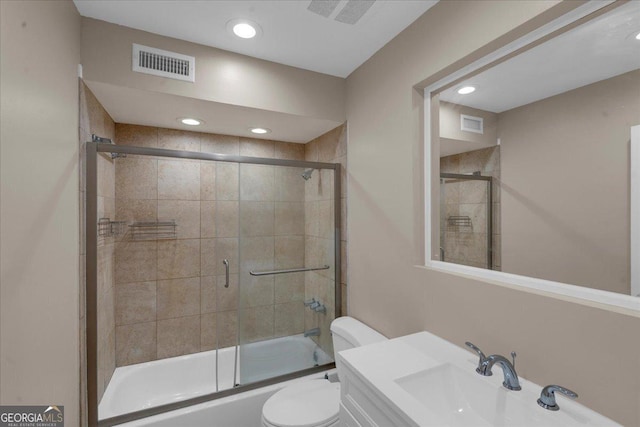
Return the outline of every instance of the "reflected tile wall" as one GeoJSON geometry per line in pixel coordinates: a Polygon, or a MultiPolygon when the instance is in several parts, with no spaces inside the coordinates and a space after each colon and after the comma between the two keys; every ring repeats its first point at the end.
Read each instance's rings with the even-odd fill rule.
{"type": "MultiPolygon", "coordinates": [[[[445,187],[445,218],[443,218],[445,261],[482,268],[487,268],[487,215],[488,187],[484,182],[474,181],[464,181],[462,182],[446,182],[445,187]],[[451,226],[447,224],[446,217],[459,215],[470,217],[472,226],[451,226]]],[[[493,242],[492,253],[494,270],[501,270],[501,249],[500,240],[501,236],[500,217],[500,150],[498,146],[441,158],[440,163],[441,172],[466,174],[481,171],[483,175],[494,177],[492,214],[493,242]]]]}
{"type": "MultiPolygon", "coordinates": [[[[133,241],[126,235],[114,242],[115,324],[113,335],[115,343],[114,363],[121,366],[234,345],[239,331],[243,343],[304,332],[304,273],[260,278],[250,276],[247,270],[296,267],[304,265],[305,239],[305,185],[300,168],[293,168],[130,156],[115,160],[113,212],[116,219],[129,222],[176,219],[178,237],[174,240],[133,241]],[[231,265],[230,286],[225,288],[223,259],[228,259],[231,265]],[[242,309],[240,325],[238,321],[238,308],[242,309]]],[[[304,160],[305,145],[290,143],[122,124],[115,125],[116,140],[121,144],[247,156],[304,160]]]]}

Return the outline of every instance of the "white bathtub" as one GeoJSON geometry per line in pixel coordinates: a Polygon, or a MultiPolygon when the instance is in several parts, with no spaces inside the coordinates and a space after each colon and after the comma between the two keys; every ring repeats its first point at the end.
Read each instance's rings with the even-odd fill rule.
{"type": "MultiPolygon", "coordinates": [[[[116,369],[99,405],[99,419],[105,419],[118,415],[211,393],[216,391],[216,351],[209,351],[117,368],[116,369]]],[[[239,381],[243,384],[290,373],[318,365],[329,364],[333,360],[310,339],[297,335],[258,342],[241,346],[238,358],[239,381]]],[[[235,346],[218,350],[218,390],[225,390],[233,387],[235,346]]]]}

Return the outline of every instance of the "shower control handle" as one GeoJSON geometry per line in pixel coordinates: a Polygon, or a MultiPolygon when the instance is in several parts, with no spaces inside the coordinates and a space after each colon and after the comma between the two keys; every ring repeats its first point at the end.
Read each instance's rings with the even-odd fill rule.
{"type": "Polygon", "coordinates": [[[224,287],[227,288],[229,287],[229,282],[230,284],[229,277],[229,262],[226,258],[225,260],[224,258],[223,263],[225,266],[225,283],[224,287]]]}

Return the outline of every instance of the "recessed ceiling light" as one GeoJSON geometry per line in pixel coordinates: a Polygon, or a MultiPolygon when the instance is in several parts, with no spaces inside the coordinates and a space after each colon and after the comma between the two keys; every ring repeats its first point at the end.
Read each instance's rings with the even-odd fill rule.
{"type": "Polygon", "coordinates": [[[475,87],[471,86],[465,86],[458,89],[457,93],[460,94],[464,95],[469,94],[475,91],[476,89],[475,87]]]}
{"type": "Polygon", "coordinates": [[[201,120],[193,118],[181,118],[177,120],[186,125],[192,126],[196,126],[200,125],[205,122],[201,120]]]}
{"type": "Polygon", "coordinates": [[[261,35],[262,31],[260,26],[256,23],[249,20],[243,19],[235,19],[227,22],[227,30],[236,36],[245,39],[251,39],[257,36],[261,35]]]}
{"type": "Polygon", "coordinates": [[[636,40],[640,40],[640,32],[636,34],[635,38],[636,40]]]}
{"type": "Polygon", "coordinates": [[[252,133],[257,134],[265,134],[271,132],[271,130],[266,128],[265,128],[255,127],[257,128],[252,128],[250,129],[252,133]]]}

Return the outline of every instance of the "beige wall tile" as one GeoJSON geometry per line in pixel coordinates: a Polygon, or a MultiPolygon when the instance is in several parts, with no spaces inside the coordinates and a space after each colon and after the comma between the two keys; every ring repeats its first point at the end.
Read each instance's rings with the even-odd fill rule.
{"type": "Polygon", "coordinates": [[[240,204],[240,232],[241,236],[253,237],[256,236],[274,236],[274,202],[265,202],[243,201],[240,204]]]}
{"type": "Polygon", "coordinates": [[[129,156],[126,158],[120,158],[115,164],[116,169],[115,188],[115,197],[121,199],[158,199],[158,161],[154,159],[146,158],[139,156],[129,156]]]}
{"type": "Polygon", "coordinates": [[[157,280],[157,242],[141,242],[123,241],[115,244],[115,279],[116,283],[126,283],[157,280]]]}
{"type": "Polygon", "coordinates": [[[305,160],[305,144],[291,143],[275,141],[275,158],[279,159],[294,160],[305,160]]]}
{"type": "Polygon", "coordinates": [[[239,200],[239,165],[234,163],[227,163],[221,162],[216,165],[216,200],[220,201],[223,200],[239,200]]]}
{"type": "Polygon", "coordinates": [[[181,239],[179,240],[168,240],[158,241],[158,255],[157,259],[158,267],[157,279],[163,279],[180,278],[195,277],[200,275],[200,239],[181,239]]]}
{"type": "Polygon", "coordinates": [[[247,164],[240,164],[240,199],[244,201],[246,200],[255,201],[273,201],[275,194],[275,166],[247,164]]]}
{"type": "Polygon", "coordinates": [[[216,318],[218,344],[219,348],[223,348],[233,346],[237,344],[238,322],[238,312],[234,310],[235,311],[228,311],[218,312],[216,318]]]}
{"type": "Polygon", "coordinates": [[[185,200],[200,200],[200,163],[186,161],[158,160],[158,199],[185,200]]]}
{"type": "Polygon", "coordinates": [[[304,235],[305,231],[305,202],[275,202],[275,214],[274,233],[276,236],[281,235],[304,235]]]}
{"type": "Polygon", "coordinates": [[[200,210],[201,206],[199,201],[172,200],[158,200],[158,213],[157,217],[159,221],[175,220],[177,225],[176,229],[177,239],[183,239],[200,238],[200,226],[201,214],[200,210]]]}
{"type": "Polygon", "coordinates": [[[275,141],[250,138],[240,137],[239,146],[240,155],[244,156],[266,158],[273,158],[275,151],[275,141]]]}
{"type": "Polygon", "coordinates": [[[274,307],[272,304],[267,306],[246,308],[240,311],[240,342],[253,342],[270,338],[272,338],[274,334],[274,307]]]}
{"type": "Polygon", "coordinates": [[[200,200],[216,200],[216,170],[218,162],[210,161],[201,161],[200,166],[201,191],[200,196],[200,200]]]}
{"type": "Polygon", "coordinates": [[[209,313],[217,312],[216,278],[216,276],[204,276],[200,278],[200,314],[209,313]]]}
{"type": "Polygon", "coordinates": [[[225,274],[225,267],[222,262],[226,258],[229,262],[229,269],[231,273],[239,273],[239,238],[217,238],[215,245],[215,270],[217,271],[217,275],[221,275],[225,274]]]}
{"type": "Polygon", "coordinates": [[[238,236],[239,230],[239,205],[237,201],[218,201],[215,208],[216,236],[219,237],[234,237],[238,236]]]}
{"type": "Polygon", "coordinates": [[[326,133],[318,138],[318,161],[323,162],[331,162],[338,157],[339,157],[338,148],[340,137],[343,127],[341,126],[337,128],[326,133]]]}
{"type": "Polygon", "coordinates": [[[162,320],[157,321],[157,340],[158,344],[157,351],[157,357],[160,359],[194,353],[200,350],[201,331],[200,328],[200,315],[193,315],[195,316],[184,317],[162,320]]]}
{"type": "Polygon", "coordinates": [[[334,239],[335,222],[333,204],[333,200],[323,200],[318,202],[318,236],[323,238],[330,239],[334,239]]]}
{"type": "Polygon", "coordinates": [[[115,127],[116,135],[116,143],[120,145],[128,145],[145,147],[158,148],[158,128],[143,126],[118,123],[115,127]]]}
{"type": "Polygon", "coordinates": [[[299,334],[304,331],[304,305],[300,302],[289,302],[291,303],[277,304],[274,307],[274,336],[278,337],[299,334]]]}
{"type": "Polygon", "coordinates": [[[264,236],[262,237],[245,237],[240,239],[240,263],[241,271],[248,271],[254,269],[261,270],[272,269],[274,266],[274,236],[264,236]]]}
{"type": "Polygon", "coordinates": [[[200,320],[201,327],[200,346],[200,351],[204,351],[215,350],[217,346],[217,341],[216,337],[217,329],[217,317],[216,313],[209,313],[201,315],[200,320]]]}
{"type": "Polygon", "coordinates": [[[274,303],[274,276],[251,276],[248,272],[243,270],[240,274],[241,286],[242,288],[239,293],[239,304],[241,308],[262,306],[271,305],[274,303]]]}
{"type": "Polygon", "coordinates": [[[195,315],[200,313],[200,292],[200,277],[193,277],[192,278],[165,280],[161,280],[157,282],[157,320],[195,315]]]}
{"type": "MultiPolygon", "coordinates": [[[[304,201],[305,197],[305,184],[306,182],[302,176],[304,168],[279,166],[275,168],[275,201],[304,201]]],[[[314,173],[318,173],[314,169],[314,173]]]]}
{"type": "Polygon", "coordinates": [[[274,268],[279,269],[300,268],[305,266],[305,241],[304,236],[278,236],[274,238],[275,244],[274,250],[275,254],[274,264],[274,268]]]}
{"type": "Polygon", "coordinates": [[[142,282],[115,285],[115,319],[116,325],[122,325],[147,322],[152,322],[156,320],[156,281],[142,282]]]}
{"type": "Polygon", "coordinates": [[[216,239],[200,239],[200,274],[206,276],[211,276],[216,274],[216,270],[219,266],[215,263],[219,260],[216,256],[216,239]]]}
{"type": "Polygon", "coordinates": [[[216,212],[216,201],[201,201],[200,204],[201,209],[200,212],[200,238],[212,238],[216,237],[216,226],[217,218],[215,214],[216,212]]]}
{"type": "Polygon", "coordinates": [[[104,197],[115,197],[115,173],[114,160],[104,155],[98,155],[97,158],[97,195],[104,197]]]}
{"type": "Polygon", "coordinates": [[[305,273],[293,273],[291,274],[284,274],[275,276],[275,303],[277,304],[295,301],[303,301],[305,298],[305,273]]]}
{"type": "Polygon", "coordinates": [[[198,133],[189,131],[170,129],[158,128],[158,147],[165,149],[190,151],[199,152],[200,150],[200,137],[198,133]]]}
{"type": "Polygon", "coordinates": [[[305,222],[305,236],[312,236],[316,237],[319,236],[319,202],[315,201],[309,201],[305,203],[305,214],[304,218],[305,222]]]}
{"type": "Polygon", "coordinates": [[[116,366],[124,366],[132,364],[155,360],[157,356],[156,333],[156,322],[149,322],[147,323],[140,323],[129,325],[124,325],[116,327],[116,366]]]}
{"type": "Polygon", "coordinates": [[[305,160],[308,161],[318,161],[318,139],[315,139],[305,144],[305,160]]]}
{"type": "Polygon", "coordinates": [[[201,136],[201,151],[207,153],[212,153],[232,155],[239,155],[239,137],[233,136],[203,133],[201,136]]]}
{"type": "Polygon", "coordinates": [[[153,221],[157,220],[158,204],[157,200],[122,199],[116,199],[116,219],[119,221],[135,222],[133,221],[153,221]]]}

